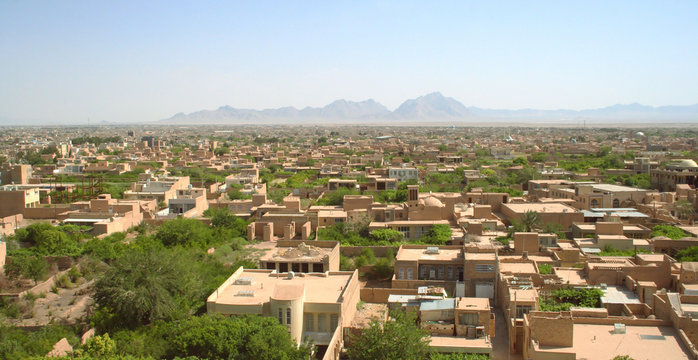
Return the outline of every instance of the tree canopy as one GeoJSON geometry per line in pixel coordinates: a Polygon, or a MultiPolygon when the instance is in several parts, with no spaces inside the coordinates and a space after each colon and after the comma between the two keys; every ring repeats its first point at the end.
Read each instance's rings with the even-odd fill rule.
{"type": "Polygon", "coordinates": [[[377,320],[373,320],[367,329],[363,330],[361,334],[352,338],[351,345],[348,349],[349,358],[353,360],[367,360],[418,359],[425,359],[430,353],[428,332],[418,328],[416,324],[416,313],[412,311],[399,311],[392,314],[393,318],[383,323],[377,320]]]}

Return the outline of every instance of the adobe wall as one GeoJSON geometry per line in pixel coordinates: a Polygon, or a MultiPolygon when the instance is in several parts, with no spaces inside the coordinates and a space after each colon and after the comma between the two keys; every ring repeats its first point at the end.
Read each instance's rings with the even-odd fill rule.
{"type": "Polygon", "coordinates": [[[384,288],[361,288],[360,291],[360,297],[362,301],[370,303],[387,303],[389,295],[393,294],[398,295],[417,295],[417,289],[406,289],[384,288]]]}
{"type": "Polygon", "coordinates": [[[568,347],[573,346],[573,327],[574,323],[572,318],[549,318],[534,316],[530,316],[530,322],[531,340],[538,341],[541,345],[548,346],[553,346],[568,347]]]}
{"type": "Polygon", "coordinates": [[[364,246],[366,247],[358,246],[341,246],[340,249],[341,255],[349,257],[360,256],[362,249],[367,248],[372,249],[376,257],[384,257],[386,254],[389,248],[393,250],[393,254],[397,254],[398,247],[384,246],[364,246]]]}
{"type": "Polygon", "coordinates": [[[60,215],[65,213],[70,210],[69,205],[52,205],[49,207],[25,208],[23,209],[24,219],[56,219],[60,215]]]}

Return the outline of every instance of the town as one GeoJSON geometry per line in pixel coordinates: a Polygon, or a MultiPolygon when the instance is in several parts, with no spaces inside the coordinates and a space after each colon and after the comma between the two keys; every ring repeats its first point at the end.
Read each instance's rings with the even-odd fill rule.
{"type": "Polygon", "coordinates": [[[57,357],[79,358],[334,359],[698,359],[698,227],[694,223],[698,202],[698,131],[693,127],[649,125],[538,126],[438,125],[300,125],[117,125],[34,127],[2,127],[0,142],[0,358],[57,357]]]}

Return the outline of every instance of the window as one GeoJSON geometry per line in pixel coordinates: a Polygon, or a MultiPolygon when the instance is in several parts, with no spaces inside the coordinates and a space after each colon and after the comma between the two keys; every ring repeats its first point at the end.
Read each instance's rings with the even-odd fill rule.
{"type": "Polygon", "coordinates": [[[454,311],[452,310],[442,310],[441,313],[441,318],[444,319],[452,319],[454,316],[454,311]]]}
{"type": "Polygon", "coordinates": [[[452,266],[448,266],[447,269],[447,279],[453,279],[453,268],[452,266]]]}
{"type": "Polygon", "coordinates": [[[318,331],[321,332],[326,332],[327,330],[326,318],[326,314],[318,314],[318,331]]]}
{"type": "Polygon", "coordinates": [[[284,309],[280,308],[278,310],[278,320],[280,324],[283,324],[283,310],[284,309]]]}
{"type": "Polygon", "coordinates": [[[337,328],[338,324],[338,314],[331,314],[330,319],[330,331],[333,331],[337,328]]]}
{"type": "Polygon", "coordinates": [[[286,324],[291,324],[291,310],[292,309],[288,308],[286,310],[286,324]]]}
{"type": "Polygon", "coordinates": [[[412,280],[413,278],[413,270],[412,268],[408,268],[407,271],[407,278],[408,280],[412,280]]]}
{"type": "Polygon", "coordinates": [[[444,267],[442,266],[440,266],[437,268],[438,272],[437,278],[439,279],[443,279],[444,277],[444,267]]]}
{"type": "Polygon", "coordinates": [[[494,265],[490,264],[476,264],[475,269],[476,272],[493,272],[494,270],[494,265]]]}
{"type": "Polygon", "coordinates": [[[427,267],[423,265],[421,266],[420,267],[420,279],[426,279],[426,277],[427,267]]]}
{"type": "Polygon", "coordinates": [[[478,317],[476,313],[462,313],[460,314],[459,315],[459,325],[477,325],[478,323],[478,317]]]}
{"type": "Polygon", "coordinates": [[[312,313],[307,313],[303,316],[305,316],[305,331],[310,332],[314,331],[314,314],[312,313]]]}
{"type": "Polygon", "coordinates": [[[398,279],[404,279],[405,274],[405,270],[404,268],[400,268],[399,271],[399,275],[398,279]]]}
{"type": "Polygon", "coordinates": [[[522,305],[516,307],[516,318],[523,318],[525,314],[528,314],[532,309],[532,307],[528,305],[522,305]]]}

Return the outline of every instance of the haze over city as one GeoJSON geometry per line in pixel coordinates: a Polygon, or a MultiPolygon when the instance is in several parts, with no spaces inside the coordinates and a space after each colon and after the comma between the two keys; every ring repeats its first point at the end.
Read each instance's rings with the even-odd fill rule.
{"type": "Polygon", "coordinates": [[[339,99],[354,101],[373,99],[392,112],[406,100],[438,91],[468,107],[495,109],[592,109],[634,103],[653,106],[698,104],[698,27],[696,2],[541,2],[534,4],[515,2],[489,3],[441,2],[437,4],[417,2],[303,2],[205,3],[139,2],[107,3],[48,2],[39,4],[7,0],[0,7],[0,85],[0,124],[86,124],[88,117],[92,123],[143,123],[167,119],[178,113],[189,113],[227,106],[248,109],[322,107],[339,99]]]}

